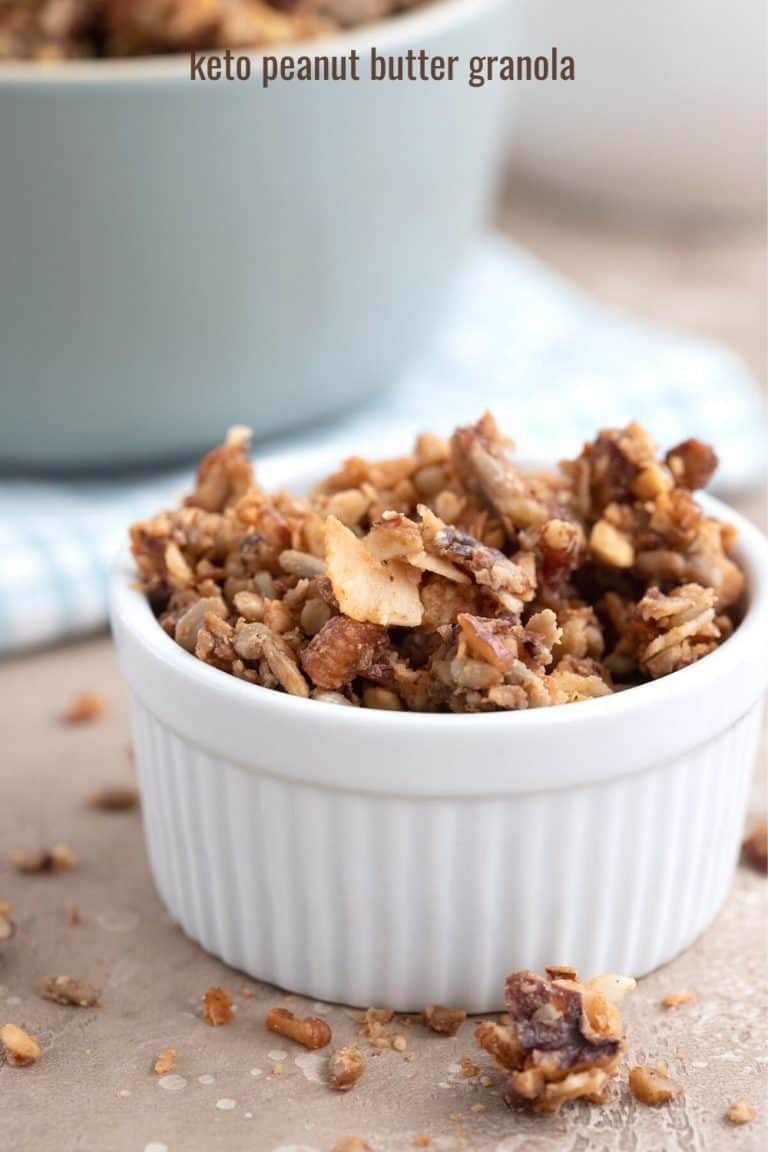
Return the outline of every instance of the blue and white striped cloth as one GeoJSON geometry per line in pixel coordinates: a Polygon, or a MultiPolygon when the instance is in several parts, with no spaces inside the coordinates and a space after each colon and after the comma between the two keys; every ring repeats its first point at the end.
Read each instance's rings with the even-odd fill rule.
{"type": "MultiPolygon", "coordinates": [[[[647,326],[595,303],[526,254],[495,238],[483,242],[457,288],[454,302],[428,354],[393,389],[350,418],[281,443],[263,474],[266,483],[285,453],[322,448],[339,454],[401,452],[415,431],[426,427],[443,433],[491,408],[531,460],[553,460],[575,453],[599,426],[619,425],[633,418],[646,425],[660,444],[667,447],[692,434],[715,444],[722,462],[718,481],[722,491],[742,489],[760,483],[765,460],[766,422],[758,389],[740,361],[725,348],[647,326]]],[[[36,646],[96,629],[105,623],[107,569],[131,522],[172,503],[190,482],[190,471],[177,471],[135,480],[58,482],[0,479],[0,654],[36,646]]],[[[221,438],[225,428],[211,428],[212,443],[221,438]]]]}

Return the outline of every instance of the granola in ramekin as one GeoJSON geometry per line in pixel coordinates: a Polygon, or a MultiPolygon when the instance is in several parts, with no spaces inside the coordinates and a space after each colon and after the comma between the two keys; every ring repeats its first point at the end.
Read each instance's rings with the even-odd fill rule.
{"type": "Polygon", "coordinates": [[[486,414],[476,425],[457,429],[448,442],[430,434],[419,436],[411,454],[379,462],[351,458],[307,495],[268,494],[257,485],[249,455],[249,430],[236,427],[199,465],[196,487],[180,506],[131,527],[131,542],[141,584],[164,630],[195,657],[250,683],[319,701],[389,710],[468,712],[521,709],[587,700],[673,672],[705,656],[730,635],[736,620],[745,577],[732,556],[736,531],[705,514],[692,492],[709,479],[718,461],[711,450],[693,439],[674,447],[662,460],[640,426],[604,431],[555,474],[518,468],[492,416],[486,414]]]}
{"type": "Polygon", "coordinates": [[[383,18],[419,4],[425,0],[0,0],[0,58],[49,60],[88,57],[124,57],[219,49],[263,49],[288,42],[312,39],[348,27],[383,18]]]}

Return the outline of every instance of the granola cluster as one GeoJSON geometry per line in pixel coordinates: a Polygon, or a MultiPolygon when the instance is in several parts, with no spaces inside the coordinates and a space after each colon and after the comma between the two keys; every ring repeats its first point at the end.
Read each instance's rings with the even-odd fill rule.
{"type": "Polygon", "coordinates": [[[322,37],[340,29],[383,18],[424,1],[420,0],[0,0],[0,59],[50,60],[100,56],[115,57],[138,56],[216,49],[265,49],[276,45],[322,37]]]}
{"type": "Polygon", "coordinates": [[[731,633],[745,582],[731,555],[735,530],[706,516],[691,492],[715,470],[715,454],[694,440],[680,444],[660,462],[646,433],[636,425],[602,432],[556,475],[517,468],[492,417],[486,414],[476,425],[457,429],[448,442],[431,435],[420,435],[410,456],[376,462],[353,457],[305,497],[266,493],[257,485],[248,453],[249,431],[238,427],[199,465],[196,487],[181,507],[132,526],[130,539],[142,586],[164,630],[195,657],[250,683],[332,703],[391,710],[473,712],[522,709],[586,700],[675,671],[708,654],[731,633]]]}
{"type": "Polygon", "coordinates": [[[547,968],[547,978],[526,970],[513,973],[506,981],[507,1023],[503,1025],[485,1021],[477,1026],[475,1036],[482,1046],[510,1076],[503,1097],[509,1105],[528,1105],[541,1112],[555,1112],[567,1101],[583,1098],[596,1103],[604,1102],[609,1082],[618,1075],[620,1060],[625,1047],[620,1013],[617,1004],[636,985],[633,979],[616,976],[602,976],[582,984],[573,969],[547,968]]]}

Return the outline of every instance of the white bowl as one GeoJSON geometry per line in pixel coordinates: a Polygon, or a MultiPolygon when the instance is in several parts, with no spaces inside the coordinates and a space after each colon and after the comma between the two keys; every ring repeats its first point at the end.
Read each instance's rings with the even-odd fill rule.
{"type": "MultiPolygon", "coordinates": [[[[246,420],[260,438],[341,410],[393,382],[428,340],[451,284],[484,222],[503,148],[504,86],[471,89],[462,77],[453,82],[375,83],[363,76],[358,83],[285,83],[262,90],[260,57],[249,82],[191,80],[188,55],[155,59],[0,63],[0,465],[104,466],[193,454],[206,446],[210,428],[246,420]]],[[[463,57],[496,51],[510,39],[511,0],[442,0],[402,16],[310,45],[285,45],[285,53],[335,55],[376,46],[383,55],[398,55],[411,48],[463,57]]]]}
{"type": "Polygon", "coordinates": [[[322,1000],[414,1010],[429,1002],[455,1003],[477,1013],[502,1007],[504,975],[512,969],[569,963],[588,976],[609,969],[639,976],[671,959],[703,931],[723,903],[735,869],[768,672],[768,543],[754,527],[714,499],[703,497],[705,510],[737,524],[750,593],[747,615],[729,640],[701,661],[668,677],[610,697],[527,712],[474,715],[398,714],[309,702],[242,682],[196,660],[164,634],[139,590],[128,554],[117,561],[111,581],[111,616],[121,667],[132,691],[135,753],[150,860],[157,887],[173,918],[206,949],[257,978],[322,1000]]]}

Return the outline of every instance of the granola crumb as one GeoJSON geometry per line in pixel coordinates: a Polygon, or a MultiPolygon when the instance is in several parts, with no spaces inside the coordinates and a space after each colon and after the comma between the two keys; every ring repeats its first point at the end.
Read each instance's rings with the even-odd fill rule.
{"type": "Polygon", "coordinates": [[[401,1053],[406,1051],[407,1047],[407,1039],[401,1034],[396,1034],[392,1040],[392,1049],[401,1053]]]}
{"type": "Polygon", "coordinates": [[[483,1113],[486,1109],[486,1105],[480,1102],[472,1105],[471,1104],[470,1111],[474,1113],[483,1113]]]}
{"type": "Polygon", "coordinates": [[[419,1148],[429,1148],[432,1144],[432,1138],[426,1134],[418,1134],[413,1140],[413,1146],[419,1148]]]}
{"type": "Polygon", "coordinates": [[[739,1126],[747,1124],[753,1121],[758,1116],[758,1109],[752,1105],[745,1099],[741,1098],[729,1107],[726,1113],[726,1119],[733,1125],[739,1126]]]}
{"type": "Polygon", "coordinates": [[[34,1064],[39,1060],[41,1053],[38,1043],[34,1038],[17,1026],[11,1023],[6,1023],[0,1030],[0,1040],[5,1050],[8,1062],[11,1066],[24,1067],[34,1064]]]}
{"type": "Polygon", "coordinates": [[[271,1074],[276,1077],[282,1076],[284,1072],[284,1067],[282,1063],[275,1063],[271,1068],[271,1074]]]}
{"type": "Polygon", "coordinates": [[[176,1050],[171,1047],[160,1052],[153,1065],[153,1070],[156,1075],[161,1076],[174,1072],[176,1063],[176,1050]]]}
{"type": "Polygon", "coordinates": [[[78,905],[74,903],[69,905],[67,915],[67,922],[70,927],[80,926],[82,920],[81,912],[78,905]]]}
{"type": "Polygon", "coordinates": [[[617,1076],[625,1045],[620,1012],[615,1002],[634,987],[634,980],[610,974],[585,983],[568,978],[547,979],[524,969],[509,976],[506,983],[507,1026],[483,1020],[475,1030],[476,1040],[510,1076],[503,1095],[508,1105],[526,1104],[541,1112],[556,1112],[567,1101],[582,1098],[594,1103],[605,1103],[609,1082],[617,1076]]]}
{"type": "Polygon", "coordinates": [[[62,717],[63,722],[67,724],[79,724],[93,722],[106,712],[106,699],[101,695],[94,692],[84,692],[73,698],[62,717]]]}
{"type": "Polygon", "coordinates": [[[463,1009],[453,1008],[437,1005],[427,1005],[423,1011],[424,1022],[429,1029],[437,1033],[448,1036],[454,1036],[466,1019],[467,1013],[463,1009]]]}
{"type": "Polygon", "coordinates": [[[468,1055],[462,1056],[460,1061],[461,1073],[465,1078],[473,1078],[479,1075],[480,1069],[472,1060],[468,1055]]]}
{"type": "Polygon", "coordinates": [[[211,986],[203,997],[204,1015],[209,1024],[214,1027],[225,1025],[231,1022],[234,1017],[232,998],[225,990],[218,986],[211,986]]]}
{"type": "Polygon", "coordinates": [[[109,785],[89,794],[85,800],[86,805],[95,809],[112,812],[117,812],[135,809],[139,806],[139,793],[136,787],[124,785],[109,785]]]}
{"type": "Polygon", "coordinates": [[[372,1152],[368,1143],[360,1137],[351,1136],[347,1136],[339,1139],[333,1146],[332,1152],[372,1152]]]}
{"type": "Polygon", "coordinates": [[[330,1043],[332,1036],[330,1028],[325,1020],[318,1017],[309,1017],[300,1019],[287,1009],[280,1007],[271,1009],[266,1018],[266,1027],[271,1031],[287,1037],[301,1044],[308,1049],[316,1050],[326,1046],[330,1043]]]}
{"type": "Polygon", "coordinates": [[[332,1087],[339,1091],[345,1092],[350,1090],[357,1082],[365,1071],[365,1058],[357,1045],[338,1048],[331,1054],[329,1062],[330,1080],[332,1087]]]}
{"type": "Polygon", "coordinates": [[[689,990],[685,990],[677,993],[670,993],[663,998],[662,1002],[662,1006],[666,1008],[676,1008],[683,1005],[694,1003],[696,999],[694,991],[689,990]]]}
{"type": "Polygon", "coordinates": [[[245,999],[249,999],[253,998],[254,994],[254,990],[249,986],[243,986],[240,991],[240,995],[245,999]]]}
{"type": "Polygon", "coordinates": [[[757,871],[768,874],[768,822],[760,821],[742,843],[742,861],[757,871]]]}
{"type": "Polygon", "coordinates": [[[479,1083],[484,1087],[488,1087],[492,1086],[494,1082],[492,1077],[485,1075],[481,1075],[479,1083]]]}
{"type": "Polygon", "coordinates": [[[90,983],[67,976],[66,975],[46,977],[43,983],[42,996],[46,999],[62,1005],[82,1007],[100,1007],[100,994],[90,983]]]}
{"type": "Polygon", "coordinates": [[[403,1053],[403,1060],[409,1063],[415,1061],[415,1053],[409,1050],[408,1050],[403,1053]]]}
{"type": "Polygon", "coordinates": [[[649,1106],[654,1106],[668,1102],[682,1095],[684,1091],[682,1086],[669,1076],[666,1066],[658,1063],[655,1069],[645,1065],[637,1065],[630,1068],[628,1080],[631,1092],[638,1101],[649,1106]]]}
{"type": "Polygon", "coordinates": [[[17,850],[11,853],[11,861],[16,871],[27,874],[63,872],[75,869],[79,862],[75,853],[68,845],[63,843],[55,845],[50,849],[32,850],[17,850]]]}

